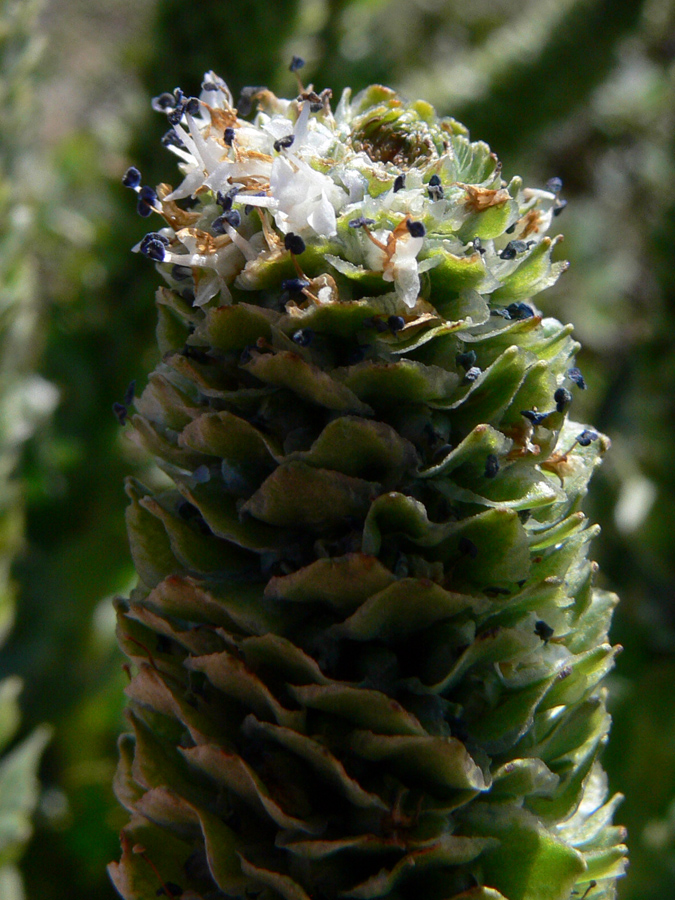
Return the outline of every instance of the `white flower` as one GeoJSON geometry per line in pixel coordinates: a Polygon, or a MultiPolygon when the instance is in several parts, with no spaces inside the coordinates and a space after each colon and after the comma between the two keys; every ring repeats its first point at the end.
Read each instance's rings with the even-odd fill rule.
{"type": "Polygon", "coordinates": [[[424,243],[424,237],[413,237],[409,234],[399,237],[396,241],[396,247],[389,263],[384,266],[383,281],[394,281],[396,292],[407,306],[414,307],[419,296],[420,282],[417,257],[424,243]]]}
{"type": "Polygon", "coordinates": [[[323,237],[330,237],[336,234],[336,210],[340,211],[348,199],[346,192],[336,185],[330,177],[315,170],[305,162],[297,158],[293,160],[280,156],[275,159],[271,169],[269,195],[264,197],[249,197],[237,194],[235,201],[268,208],[273,212],[276,225],[284,234],[290,232],[306,235],[311,230],[323,237]]]}

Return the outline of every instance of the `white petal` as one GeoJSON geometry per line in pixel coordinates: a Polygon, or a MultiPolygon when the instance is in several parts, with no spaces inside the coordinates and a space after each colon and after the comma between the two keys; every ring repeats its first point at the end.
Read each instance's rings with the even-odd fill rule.
{"type": "Polygon", "coordinates": [[[218,293],[220,289],[220,281],[216,273],[201,275],[195,295],[194,306],[202,307],[218,293]]]}
{"type": "Polygon", "coordinates": [[[181,184],[164,199],[168,201],[182,199],[193,195],[198,188],[204,183],[203,173],[197,169],[189,173],[181,184]]]}
{"type": "Polygon", "coordinates": [[[416,304],[420,288],[420,281],[417,266],[417,262],[413,257],[405,260],[402,264],[397,266],[395,272],[395,284],[396,292],[407,305],[412,308],[416,304]]]}
{"type": "Polygon", "coordinates": [[[325,192],[322,192],[320,201],[314,205],[314,209],[309,215],[307,221],[311,228],[320,235],[326,237],[331,237],[337,233],[336,222],[336,216],[334,208],[326,196],[325,192]]]}
{"type": "Polygon", "coordinates": [[[278,208],[278,201],[269,196],[258,196],[246,194],[238,194],[233,197],[233,202],[257,207],[266,208],[274,210],[278,208]]]}
{"type": "Polygon", "coordinates": [[[306,138],[308,122],[311,109],[311,104],[306,100],[303,105],[295,126],[295,141],[296,149],[302,145],[306,138]]]}

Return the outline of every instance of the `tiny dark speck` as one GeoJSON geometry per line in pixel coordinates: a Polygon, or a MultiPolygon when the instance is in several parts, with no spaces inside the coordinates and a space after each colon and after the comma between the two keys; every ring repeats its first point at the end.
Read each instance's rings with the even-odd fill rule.
{"type": "Polygon", "coordinates": [[[464,555],[469,556],[472,560],[478,557],[478,548],[472,541],[464,536],[462,536],[459,541],[458,546],[459,551],[464,555]]]}
{"type": "Polygon", "coordinates": [[[485,472],[485,478],[494,478],[497,474],[500,468],[498,459],[495,454],[489,454],[486,459],[485,472]]]}

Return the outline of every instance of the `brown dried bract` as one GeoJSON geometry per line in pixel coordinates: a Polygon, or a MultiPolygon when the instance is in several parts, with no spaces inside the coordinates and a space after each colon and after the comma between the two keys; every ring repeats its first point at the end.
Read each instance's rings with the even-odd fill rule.
{"type": "Polygon", "coordinates": [[[176,232],[181,229],[191,226],[201,217],[201,213],[182,209],[175,201],[168,201],[163,198],[167,196],[174,190],[170,184],[162,183],[157,186],[157,194],[162,206],[161,214],[169,226],[173,228],[176,232]]]}
{"type": "Polygon", "coordinates": [[[523,238],[528,236],[533,233],[538,233],[540,228],[541,220],[541,214],[539,210],[535,208],[529,210],[521,220],[523,227],[519,234],[519,237],[523,238]]]}
{"type": "Polygon", "coordinates": [[[243,185],[244,190],[257,191],[265,190],[267,193],[270,189],[269,181],[258,175],[238,175],[234,178],[230,177],[227,179],[230,184],[239,184],[243,185]]]}
{"type": "Polygon", "coordinates": [[[238,160],[247,159],[252,160],[250,159],[260,160],[271,163],[273,162],[274,158],[268,154],[264,153],[260,151],[243,147],[238,147],[238,160]]]}
{"type": "Polygon", "coordinates": [[[214,236],[207,232],[196,228],[189,227],[182,230],[182,233],[177,233],[178,240],[182,240],[186,233],[196,239],[196,251],[201,254],[209,254],[214,252],[232,242],[230,236],[226,234],[214,236]]]}
{"type": "Polygon", "coordinates": [[[474,212],[480,212],[494,206],[502,205],[511,199],[507,190],[502,188],[496,190],[478,187],[473,185],[461,185],[466,191],[465,207],[474,212]]]}
{"type": "Polygon", "coordinates": [[[212,127],[222,134],[227,127],[239,127],[239,122],[237,116],[236,111],[232,109],[213,108],[207,104],[204,104],[209,111],[212,127]]]}

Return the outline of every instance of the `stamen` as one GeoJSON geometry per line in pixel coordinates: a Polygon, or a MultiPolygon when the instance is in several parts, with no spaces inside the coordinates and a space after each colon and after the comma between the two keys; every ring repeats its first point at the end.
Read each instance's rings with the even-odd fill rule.
{"type": "Polygon", "coordinates": [[[307,328],[296,331],[291,338],[297,345],[304,347],[308,346],[313,341],[314,333],[312,329],[307,328]]]}
{"type": "Polygon", "coordinates": [[[251,86],[242,88],[236,107],[237,114],[242,117],[248,116],[252,110],[253,102],[256,96],[267,90],[266,86],[251,86]]]}
{"type": "Polygon", "coordinates": [[[176,105],[176,101],[174,95],[168,92],[164,92],[156,97],[152,98],[151,106],[154,111],[162,113],[166,113],[174,109],[176,105]]]}
{"type": "Polygon", "coordinates": [[[406,323],[404,318],[400,316],[393,315],[388,317],[387,324],[389,328],[392,333],[396,333],[404,328],[406,323]]]}
{"type": "Polygon", "coordinates": [[[140,249],[142,253],[152,260],[159,262],[163,262],[166,255],[166,245],[160,240],[152,238],[151,240],[142,242],[140,249]]]}
{"type": "Polygon", "coordinates": [[[307,249],[304,240],[298,235],[292,232],[289,232],[285,235],[284,242],[285,249],[289,250],[294,255],[301,255],[307,249]]]}
{"type": "Polygon", "coordinates": [[[145,218],[150,216],[153,211],[153,207],[144,200],[139,198],[137,205],[137,211],[140,216],[145,218]]]}
{"type": "Polygon", "coordinates": [[[127,170],[122,179],[122,184],[126,187],[133,189],[140,187],[141,177],[141,173],[136,167],[132,166],[127,169],[127,170]]]}
{"type": "Polygon", "coordinates": [[[142,253],[146,253],[146,248],[148,244],[154,241],[158,241],[165,247],[169,246],[169,239],[165,236],[155,232],[152,232],[145,235],[140,244],[139,248],[142,253]]]}
{"type": "Polygon", "coordinates": [[[444,198],[444,191],[442,186],[440,177],[436,174],[433,174],[428,183],[428,188],[427,192],[430,199],[436,201],[444,198]]]}
{"type": "Polygon", "coordinates": [[[554,394],[554,400],[556,403],[556,410],[560,413],[564,412],[565,406],[571,402],[572,396],[570,392],[564,387],[559,387],[554,394]]]}
{"type": "Polygon", "coordinates": [[[406,219],[406,226],[408,230],[412,237],[418,238],[422,238],[426,235],[426,231],[425,227],[422,222],[406,219]]]}
{"type": "Polygon", "coordinates": [[[585,447],[589,446],[592,442],[598,439],[598,434],[592,430],[586,429],[576,437],[576,442],[580,446],[585,447]]]}
{"type": "Polygon", "coordinates": [[[241,222],[241,214],[236,210],[228,209],[220,216],[215,219],[212,224],[212,230],[217,234],[226,234],[225,223],[235,228],[240,226],[241,222]]]}
{"type": "Polygon", "coordinates": [[[348,226],[352,228],[357,228],[361,227],[375,224],[375,220],[367,218],[361,216],[348,221],[348,226]]]}
{"type": "Polygon", "coordinates": [[[161,212],[161,209],[157,208],[157,204],[158,200],[156,192],[150,186],[144,186],[140,188],[137,209],[138,214],[143,217],[147,217],[154,211],[161,212]]]}
{"type": "Polygon", "coordinates": [[[367,224],[366,225],[364,221],[361,226],[369,239],[376,246],[385,253],[389,252],[388,251],[388,247],[382,242],[375,237],[370,230],[367,224]]]}
{"type": "Polygon", "coordinates": [[[232,126],[225,128],[223,138],[225,142],[228,146],[232,146],[235,136],[235,130],[232,126]]]}
{"type": "Polygon", "coordinates": [[[556,206],[554,207],[552,212],[554,217],[557,217],[564,209],[567,205],[568,201],[565,199],[558,199],[556,202],[556,206]]]}
{"type": "Polygon", "coordinates": [[[394,194],[399,191],[405,187],[405,174],[399,174],[396,178],[394,182],[393,189],[394,194]]]}
{"type": "Polygon", "coordinates": [[[307,280],[299,277],[284,280],[281,284],[282,291],[287,291],[291,294],[300,294],[302,291],[310,286],[310,282],[307,280]]]}
{"type": "Polygon", "coordinates": [[[124,425],[125,424],[128,412],[126,406],[119,402],[115,402],[112,406],[113,411],[120,425],[124,425]]]}
{"type": "Polygon", "coordinates": [[[185,149],[185,144],[176,133],[176,132],[173,128],[165,133],[161,140],[162,145],[166,147],[174,146],[181,149],[185,149]]]}
{"type": "Polygon", "coordinates": [[[184,110],[184,105],[181,103],[176,106],[176,108],[168,114],[168,120],[170,124],[175,126],[179,124],[183,118],[184,110]]]}
{"type": "Polygon", "coordinates": [[[538,620],[535,624],[534,633],[546,644],[554,634],[554,629],[542,620],[538,620]]]}
{"type": "Polygon", "coordinates": [[[552,193],[557,194],[562,190],[563,184],[562,180],[558,177],[554,177],[549,179],[546,183],[545,188],[552,193]]]}
{"type": "Polygon", "coordinates": [[[579,389],[584,390],[586,389],[586,383],[584,378],[579,368],[577,367],[572,367],[567,370],[567,376],[579,389]]]}
{"type": "Polygon", "coordinates": [[[278,139],[274,142],[273,146],[276,152],[279,152],[283,149],[287,149],[293,144],[295,137],[293,134],[290,134],[278,139]]]}
{"type": "Polygon", "coordinates": [[[506,309],[509,318],[515,320],[521,320],[533,317],[535,314],[533,309],[529,305],[522,302],[517,302],[509,305],[506,309]]]}
{"type": "Polygon", "coordinates": [[[476,365],[477,357],[475,351],[472,350],[457,354],[456,359],[456,363],[467,371],[476,365]]]}
{"type": "Polygon", "coordinates": [[[538,425],[540,424],[551,415],[551,412],[540,412],[536,410],[521,410],[521,414],[527,419],[534,425],[538,425]]]}
{"type": "Polygon", "coordinates": [[[298,71],[305,66],[306,62],[303,58],[293,55],[292,59],[288,70],[294,73],[298,71]]]}
{"type": "Polygon", "coordinates": [[[216,192],[216,202],[223,208],[224,212],[231,209],[234,197],[239,193],[239,189],[235,186],[226,193],[225,194],[220,191],[216,192]]]}

